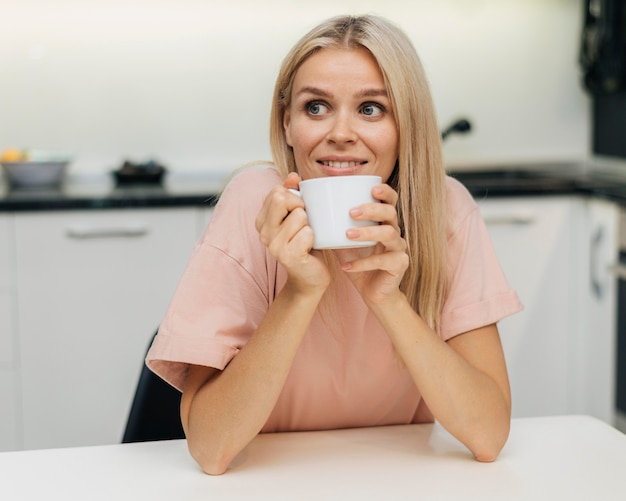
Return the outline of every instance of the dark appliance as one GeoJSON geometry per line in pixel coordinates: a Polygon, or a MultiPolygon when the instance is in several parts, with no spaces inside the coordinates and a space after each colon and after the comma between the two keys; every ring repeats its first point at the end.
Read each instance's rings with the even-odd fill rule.
{"type": "Polygon", "coordinates": [[[620,262],[614,271],[618,280],[617,291],[617,314],[616,379],[616,405],[617,423],[619,428],[626,433],[626,319],[626,208],[623,208],[620,213],[619,250],[620,262]]]}
{"type": "Polygon", "coordinates": [[[580,50],[580,62],[583,86],[593,98],[593,153],[600,155],[626,159],[626,0],[585,0],[582,35],[580,50]]]}

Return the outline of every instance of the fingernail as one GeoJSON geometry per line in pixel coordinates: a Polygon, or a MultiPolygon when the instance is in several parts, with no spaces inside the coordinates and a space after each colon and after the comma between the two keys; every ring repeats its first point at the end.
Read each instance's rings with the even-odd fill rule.
{"type": "Polygon", "coordinates": [[[363,210],[357,207],[350,210],[350,215],[353,217],[357,217],[363,214],[363,210]]]}
{"type": "Polygon", "coordinates": [[[351,239],[354,238],[358,238],[360,234],[360,233],[358,230],[354,229],[350,229],[346,231],[346,236],[351,239]]]}
{"type": "Polygon", "coordinates": [[[351,269],[352,265],[350,262],[346,262],[341,265],[342,270],[347,271],[351,269]]]}

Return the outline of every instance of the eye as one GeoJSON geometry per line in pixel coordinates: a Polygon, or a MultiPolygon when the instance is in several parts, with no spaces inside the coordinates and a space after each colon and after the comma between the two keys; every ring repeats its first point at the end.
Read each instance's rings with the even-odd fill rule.
{"type": "Polygon", "coordinates": [[[313,101],[306,103],[305,108],[307,112],[311,115],[316,116],[320,116],[328,112],[328,107],[325,103],[318,101],[313,101]]]}
{"type": "Polygon", "coordinates": [[[368,117],[379,117],[385,112],[385,108],[381,105],[377,103],[364,103],[361,108],[361,113],[368,117]]]}

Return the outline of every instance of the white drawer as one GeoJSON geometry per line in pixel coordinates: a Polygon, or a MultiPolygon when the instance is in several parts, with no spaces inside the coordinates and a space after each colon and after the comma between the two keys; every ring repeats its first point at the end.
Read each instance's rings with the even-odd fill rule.
{"type": "Polygon", "coordinates": [[[145,353],[153,333],[164,314],[198,237],[197,210],[185,208],[25,213],[15,215],[15,229],[18,285],[17,290],[16,322],[19,327],[19,357],[21,401],[23,447],[30,449],[118,443],[121,438],[145,353]]]}
{"type": "MultiPolygon", "coordinates": [[[[13,343],[14,337],[14,319],[13,296],[8,293],[0,289],[0,369],[9,365],[12,366],[14,359],[14,347],[13,343]]],[[[2,405],[2,400],[0,400],[0,408],[2,405]]]]}
{"type": "Polygon", "coordinates": [[[11,230],[12,226],[12,216],[0,213],[0,292],[9,288],[13,283],[14,272],[10,249],[13,247],[13,234],[11,230]]]}
{"type": "Polygon", "coordinates": [[[22,438],[19,429],[19,417],[17,404],[16,379],[15,371],[0,368],[0,452],[22,449],[22,438]]]}

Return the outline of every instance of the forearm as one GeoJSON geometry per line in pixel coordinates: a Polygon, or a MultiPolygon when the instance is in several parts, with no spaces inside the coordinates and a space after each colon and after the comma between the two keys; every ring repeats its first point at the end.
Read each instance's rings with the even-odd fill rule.
{"type": "Polygon", "coordinates": [[[190,450],[193,456],[207,473],[219,474],[225,471],[232,459],[259,433],[270,414],[280,394],[298,349],[321,297],[321,293],[293,294],[287,285],[276,298],[257,330],[247,343],[225,369],[201,386],[190,403],[186,431],[190,450]]]}
{"type": "MultiPolygon", "coordinates": [[[[498,354],[499,340],[495,326],[489,326],[494,329],[498,344],[495,350],[489,348],[490,355],[496,352],[492,360],[467,359],[449,344],[443,341],[422,320],[409,305],[402,294],[382,307],[370,306],[388,333],[399,356],[409,371],[429,408],[439,422],[470,449],[478,460],[491,461],[495,459],[506,441],[510,425],[510,397],[503,359],[500,367],[498,354]],[[480,370],[486,366],[489,370],[480,370]]],[[[488,331],[485,335],[489,343],[493,343],[493,335],[488,331]]]]}

